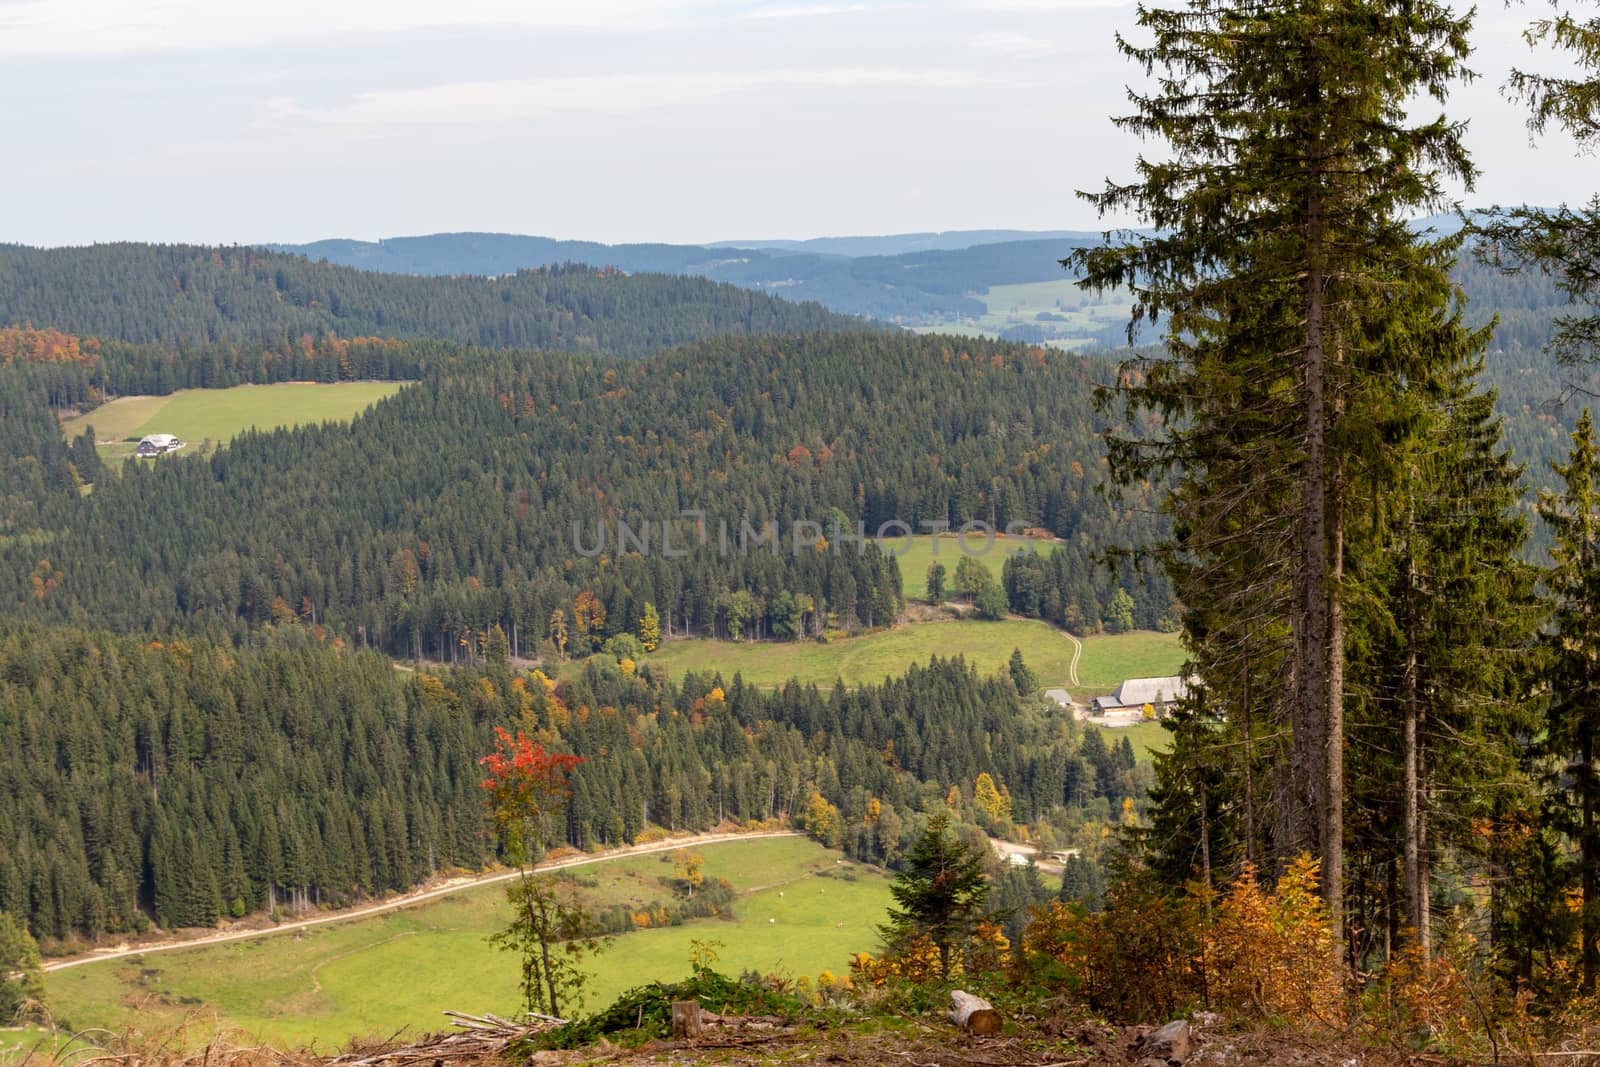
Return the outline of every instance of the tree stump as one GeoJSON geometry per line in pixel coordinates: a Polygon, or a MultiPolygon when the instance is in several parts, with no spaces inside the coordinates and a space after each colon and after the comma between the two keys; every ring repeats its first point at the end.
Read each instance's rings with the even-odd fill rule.
{"type": "Polygon", "coordinates": [[[671,1013],[673,1039],[692,1041],[699,1040],[703,1035],[700,1004],[695,1000],[673,1001],[671,1013]]]}
{"type": "Polygon", "coordinates": [[[950,1019],[964,1031],[977,1036],[989,1036],[997,1033],[1002,1029],[1003,1021],[1001,1014],[986,1000],[961,990],[951,992],[952,1008],[950,1019]]]}

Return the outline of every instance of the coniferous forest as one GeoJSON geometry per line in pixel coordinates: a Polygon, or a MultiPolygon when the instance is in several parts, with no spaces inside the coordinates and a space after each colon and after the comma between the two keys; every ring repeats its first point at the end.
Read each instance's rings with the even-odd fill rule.
{"type": "Polygon", "coordinates": [[[983,679],[958,659],[940,660],[878,686],[826,690],[794,685],[767,693],[732,680],[693,675],[675,680],[594,665],[561,687],[496,661],[439,675],[397,672],[387,657],[294,634],[242,649],[209,641],[116,636],[72,627],[7,626],[0,638],[0,705],[6,712],[0,830],[12,844],[0,860],[0,905],[50,943],[163,927],[204,926],[251,911],[340,904],[408,887],[441,870],[478,867],[494,858],[493,841],[484,834],[479,758],[492,747],[492,726],[518,722],[558,747],[589,758],[575,773],[562,840],[583,848],[631,842],[648,826],[702,831],[729,822],[790,820],[866,862],[893,863],[954,786],[969,802],[980,774],[1006,784],[1017,822],[1061,820],[1069,810],[1116,810],[1143,791],[1131,749],[1063,723],[1006,676],[983,679]]]}
{"type": "Polygon", "coordinates": [[[0,245],[0,323],[37,326],[134,343],[260,342],[334,333],[344,336],[430,337],[496,347],[540,347],[639,356],[664,346],[718,334],[777,334],[870,327],[863,321],[831,313],[816,304],[797,304],[692,277],[628,274],[579,266],[524,271],[498,278],[420,278],[370,273],[257,249],[111,243],[88,248],[45,250],[0,245]]]}
{"type": "Polygon", "coordinates": [[[598,599],[604,621],[585,633],[595,649],[611,634],[637,631],[646,603],[655,604],[667,635],[770,636],[772,607],[783,593],[812,598],[815,630],[885,625],[901,610],[900,579],[892,560],[854,541],[796,554],[792,540],[797,521],[853,537],[897,520],[920,532],[925,522],[1044,528],[1066,541],[1018,609],[1059,622],[1102,619],[1117,588],[1133,596],[1135,623],[1149,629],[1172,613],[1164,577],[1104,571],[1092,559],[1102,545],[1155,530],[1147,505],[1114,509],[1093,491],[1101,468],[1091,396],[1105,369],[1083,359],[1015,346],[880,334],[808,335],[787,340],[713,340],[666,352],[646,362],[428,346],[423,380],[346,426],[246,435],[214,455],[155,465],[132,463],[81,495],[86,447],[62,440],[40,386],[18,395],[57,366],[33,366],[11,380],[13,455],[33,484],[11,510],[10,602],[26,615],[136,631],[177,628],[239,638],[255,627],[305,620],[403,656],[453,659],[456,645],[499,624],[523,650],[548,641],[551,617],[586,591],[598,599]],[[742,592],[764,606],[729,620],[730,598],[742,592]],[[656,545],[617,546],[619,520],[656,545]],[[34,597],[33,572],[47,556],[53,585],[34,597]],[[776,526],[779,544],[740,534],[776,526]],[[671,522],[678,547],[665,551],[661,524],[671,522]],[[706,529],[681,517],[703,512],[706,529]]]}

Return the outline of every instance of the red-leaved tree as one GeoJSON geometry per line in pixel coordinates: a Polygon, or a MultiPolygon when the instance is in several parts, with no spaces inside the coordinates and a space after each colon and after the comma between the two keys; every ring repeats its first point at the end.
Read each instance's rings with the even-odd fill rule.
{"type": "Polygon", "coordinates": [[[584,956],[601,950],[604,941],[592,918],[574,900],[562,897],[554,884],[534,879],[534,869],[554,835],[570,794],[570,773],[584,759],[575,755],[549,752],[519,731],[514,739],[506,729],[496,727],[496,750],[479,761],[488,774],[480,784],[509,861],[516,866],[521,877],[508,888],[507,896],[515,911],[508,926],[489,940],[504,949],[519,952],[522,964],[521,988],[526,1012],[558,1018],[562,1002],[580,1001],[586,976],[579,964],[584,956]]]}
{"type": "Polygon", "coordinates": [[[519,730],[514,739],[506,729],[496,726],[496,750],[480,760],[488,775],[480,784],[487,794],[489,811],[500,833],[508,859],[519,866],[532,868],[542,856],[570,795],[569,773],[585,759],[575,755],[549,752],[519,730]]]}

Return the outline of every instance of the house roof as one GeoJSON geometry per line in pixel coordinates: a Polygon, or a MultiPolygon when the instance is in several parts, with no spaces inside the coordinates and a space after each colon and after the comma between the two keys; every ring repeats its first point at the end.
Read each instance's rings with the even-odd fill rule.
{"type": "Polygon", "coordinates": [[[1044,696],[1063,706],[1070,705],[1071,701],[1070,694],[1068,690],[1060,688],[1052,688],[1044,690],[1044,696]]]}
{"type": "Polygon", "coordinates": [[[162,433],[147,435],[141,439],[140,444],[150,444],[159,447],[169,447],[178,443],[178,439],[175,435],[162,433]]]}
{"type": "Polygon", "coordinates": [[[1186,696],[1187,688],[1181,675],[1161,677],[1128,679],[1123,681],[1116,692],[1115,699],[1118,706],[1141,706],[1145,704],[1155,704],[1162,701],[1170,702],[1186,696]]]}

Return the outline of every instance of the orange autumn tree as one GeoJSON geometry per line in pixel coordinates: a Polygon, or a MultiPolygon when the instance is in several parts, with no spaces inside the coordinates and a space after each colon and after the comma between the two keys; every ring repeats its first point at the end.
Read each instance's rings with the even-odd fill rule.
{"type": "Polygon", "coordinates": [[[525,1009],[530,1015],[558,1017],[563,1003],[581,1003],[587,976],[581,967],[582,959],[603,949],[604,940],[595,921],[570,895],[563,895],[554,882],[535,878],[535,868],[552,839],[571,793],[570,774],[585,759],[576,755],[550,752],[519,730],[514,738],[505,728],[496,727],[496,750],[479,760],[487,773],[480,784],[507,857],[516,867],[520,878],[508,885],[507,896],[514,913],[506,928],[490,937],[492,943],[521,955],[521,987],[525,1009]]]}
{"type": "Polygon", "coordinates": [[[575,767],[586,761],[580,756],[548,752],[520,730],[514,738],[503,727],[496,727],[496,750],[479,760],[488,773],[480,785],[487,795],[488,808],[511,862],[530,871],[537,863],[552,834],[556,817],[563,813],[570,793],[569,775],[575,767]]]}

